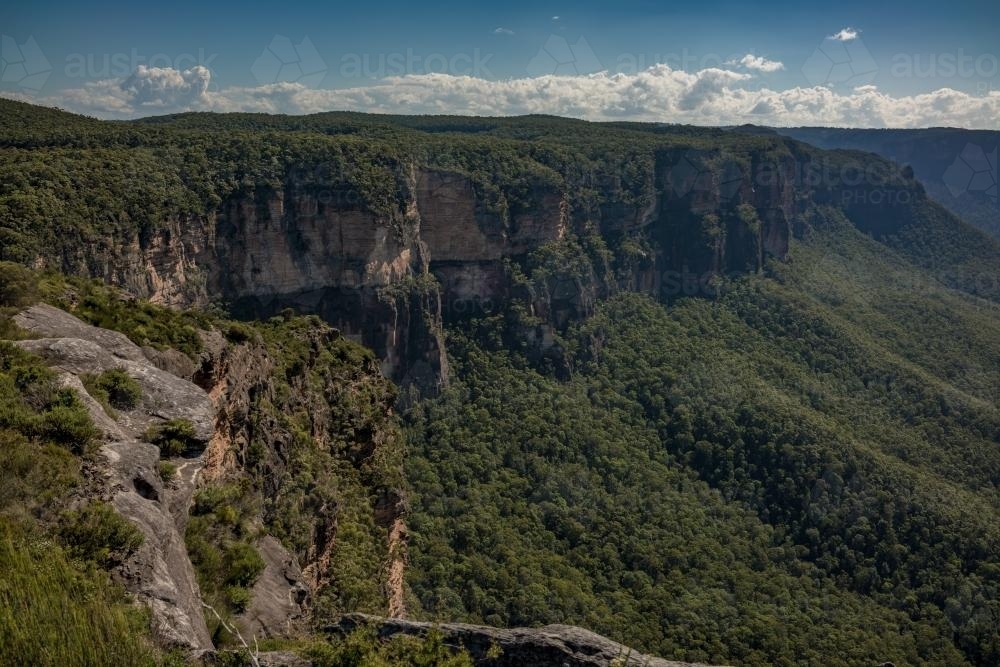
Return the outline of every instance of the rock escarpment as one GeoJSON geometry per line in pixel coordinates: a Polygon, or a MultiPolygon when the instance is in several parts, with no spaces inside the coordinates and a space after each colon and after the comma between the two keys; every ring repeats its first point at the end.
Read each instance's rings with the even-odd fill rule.
{"type": "Polygon", "coordinates": [[[214,211],[162,221],[160,228],[111,241],[107,250],[90,250],[63,268],[96,274],[134,293],[168,305],[187,305],[222,299],[246,317],[268,317],[288,308],[319,315],[346,335],[373,349],[382,361],[384,372],[400,384],[416,384],[426,390],[448,380],[442,323],[490,311],[492,305],[519,295],[508,264],[523,262],[533,251],[571,237],[599,233],[615,253],[627,241],[637,242],[645,249],[616,275],[581,287],[599,293],[622,289],[642,290],[665,299],[688,293],[704,293],[714,277],[760,270],[767,258],[786,256],[794,222],[804,206],[795,193],[795,160],[787,156],[737,162],[719,152],[660,152],[651,168],[627,189],[620,183],[554,182],[526,177],[517,192],[494,189],[464,173],[397,163],[391,205],[378,208],[358,191],[331,177],[289,171],[286,183],[243,187],[229,194],[214,211]],[[740,207],[751,206],[750,218],[740,207]]]}
{"type": "Polygon", "coordinates": [[[142,440],[147,427],[169,419],[186,419],[193,425],[196,438],[205,444],[214,430],[214,411],[206,393],[192,383],[161,370],[145,359],[142,350],[121,334],[87,325],[64,311],[39,304],[14,317],[19,326],[43,338],[17,342],[20,347],[40,356],[59,373],[62,383],[77,390],[103,437],[99,487],[118,511],[143,532],[143,545],[121,567],[119,573],[127,588],[150,608],[153,634],[162,644],[202,650],[212,645],[204,617],[199,590],[184,540],[184,525],[203,457],[199,455],[176,459],[178,470],[177,479],[167,486],[158,473],[160,449],[142,440]],[[135,410],[121,412],[116,420],[110,417],[96,400],[89,396],[79,377],[85,374],[97,374],[115,368],[124,369],[142,388],[142,400],[135,410]]]}
{"type": "Polygon", "coordinates": [[[316,318],[297,318],[259,327],[246,340],[232,345],[216,332],[204,336],[206,345],[195,381],[207,388],[217,412],[215,433],[207,448],[202,479],[205,485],[252,487],[260,502],[254,522],[271,533],[254,543],[266,566],[253,588],[252,604],[238,619],[245,633],[267,637],[294,634],[316,607],[324,608],[353,590],[354,600],[370,609],[387,609],[392,596],[391,573],[406,557],[405,544],[395,537],[404,515],[401,436],[391,414],[395,390],[380,372],[376,358],[316,318]],[[349,574],[337,568],[357,567],[349,574]]]}
{"type": "Polygon", "coordinates": [[[109,502],[144,534],[141,548],[115,570],[125,586],[150,608],[154,635],[161,644],[199,650],[212,649],[213,640],[202,603],[227,604],[211,589],[221,581],[215,571],[194,568],[207,540],[216,540],[221,558],[235,539],[244,540],[263,564],[251,583],[246,607],[225,609],[246,637],[289,637],[304,633],[314,608],[327,609],[349,595],[352,606],[401,614],[402,576],[406,553],[400,434],[391,417],[394,389],[378,370],[377,359],[314,317],[292,319],[229,333],[230,342],[217,329],[201,330],[202,353],[185,365],[168,350],[144,350],[120,333],[88,325],[68,312],[40,303],[13,318],[22,329],[41,337],[15,343],[46,361],[80,397],[101,434],[98,462],[91,472],[88,494],[109,502]],[[111,410],[88,393],[90,378],[112,369],[124,370],[142,390],[135,408],[111,410]],[[196,446],[168,459],[172,473],[163,477],[161,449],[147,441],[147,431],[169,419],[189,422],[196,446]],[[203,516],[212,497],[229,499],[222,515],[203,516]]]}

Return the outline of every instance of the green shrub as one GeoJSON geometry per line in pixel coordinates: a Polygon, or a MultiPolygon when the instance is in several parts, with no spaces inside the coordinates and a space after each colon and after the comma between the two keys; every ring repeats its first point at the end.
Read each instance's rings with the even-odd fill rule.
{"type": "Polygon", "coordinates": [[[31,271],[25,267],[12,262],[2,261],[0,265],[0,307],[24,308],[38,301],[39,297],[37,276],[31,271]]]}
{"type": "Polygon", "coordinates": [[[99,433],[92,423],[86,408],[75,391],[57,386],[55,373],[44,365],[41,359],[24,351],[7,341],[0,341],[0,429],[8,429],[18,432],[32,439],[55,443],[77,454],[86,454],[99,433]]]}
{"type": "Polygon", "coordinates": [[[242,614],[248,609],[253,597],[252,591],[248,588],[240,586],[226,586],[224,592],[233,611],[238,614],[242,614]]]}
{"type": "Polygon", "coordinates": [[[91,376],[83,381],[89,392],[93,396],[95,391],[105,397],[107,402],[111,407],[122,410],[134,410],[138,405],[142,397],[142,391],[138,382],[128,375],[125,369],[108,369],[96,377],[91,376]]]}
{"type": "MultiPolygon", "coordinates": [[[[248,480],[205,486],[196,493],[185,535],[185,541],[204,599],[224,617],[228,614],[240,613],[248,607],[252,598],[252,587],[266,565],[253,545],[258,533],[254,528],[259,510],[259,501],[248,480]]],[[[210,629],[216,629],[225,638],[224,630],[218,630],[218,621],[213,614],[206,614],[210,629]]]]}
{"type": "Polygon", "coordinates": [[[226,330],[225,337],[232,343],[237,344],[246,342],[252,339],[254,335],[252,328],[245,324],[237,322],[233,322],[226,330]]]}
{"type": "Polygon", "coordinates": [[[148,429],[145,435],[147,440],[160,448],[162,457],[174,457],[179,456],[197,447],[199,443],[196,439],[194,427],[190,421],[185,419],[171,419],[148,429]]]}
{"type": "Polygon", "coordinates": [[[171,348],[195,358],[202,349],[202,342],[198,329],[208,327],[208,318],[196,312],[174,310],[130,297],[119,289],[105,284],[101,281],[70,278],[55,274],[48,274],[39,282],[39,292],[43,299],[70,312],[77,317],[93,325],[121,332],[138,345],[143,346],[147,345],[160,350],[171,348]]]}
{"type": "Polygon", "coordinates": [[[196,516],[218,513],[228,506],[235,506],[240,504],[247,491],[246,485],[238,483],[229,483],[207,486],[199,489],[195,495],[194,502],[191,513],[196,516]]]}
{"type": "Polygon", "coordinates": [[[162,481],[168,484],[176,478],[178,469],[176,465],[169,461],[159,461],[157,465],[157,469],[162,481]]]}
{"type": "Polygon", "coordinates": [[[144,538],[141,532],[110,505],[102,502],[92,502],[81,510],[65,512],[59,525],[59,535],[68,552],[76,558],[93,561],[109,568],[123,561],[140,547],[144,538]]]}
{"type": "Polygon", "coordinates": [[[79,459],[62,447],[52,443],[39,443],[31,441],[24,433],[0,428],[0,508],[0,512],[8,515],[17,514],[40,518],[45,518],[58,511],[55,503],[70,493],[79,481],[79,459]]]}
{"type": "Polygon", "coordinates": [[[37,430],[40,435],[68,448],[72,453],[80,455],[86,453],[99,433],[93,424],[85,408],[75,405],[57,405],[41,415],[38,421],[37,430]]]}
{"type": "Polygon", "coordinates": [[[225,551],[224,559],[226,572],[223,578],[226,585],[250,588],[265,568],[265,561],[251,544],[237,542],[230,545],[225,551]]]}
{"type": "Polygon", "coordinates": [[[360,627],[343,639],[314,642],[299,650],[316,667],[470,667],[474,664],[468,651],[445,644],[443,633],[433,628],[423,637],[397,635],[387,640],[380,639],[374,627],[360,627]]]}

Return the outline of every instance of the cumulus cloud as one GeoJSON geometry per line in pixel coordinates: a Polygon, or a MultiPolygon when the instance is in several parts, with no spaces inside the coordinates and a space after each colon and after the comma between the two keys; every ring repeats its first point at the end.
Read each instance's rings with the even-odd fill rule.
{"type": "Polygon", "coordinates": [[[493,30],[494,34],[503,35],[513,35],[515,34],[513,30],[503,27],[498,27],[493,30]]]}
{"type": "Polygon", "coordinates": [[[766,73],[770,73],[784,69],[784,64],[779,61],[770,60],[764,57],[751,54],[747,54],[741,58],[727,61],[726,65],[737,66],[741,66],[749,70],[758,71],[766,73]]]}
{"type": "Polygon", "coordinates": [[[298,82],[281,82],[249,87],[229,87],[214,91],[207,70],[154,72],[147,67],[122,81],[104,80],[42,98],[21,93],[23,99],[108,118],[125,118],[183,110],[240,111],[299,114],[341,109],[400,114],[460,114],[493,116],[544,113],[598,120],[629,120],[729,126],[748,122],[779,126],[810,125],[862,127],[907,127],[952,126],[988,129],[1000,126],[1000,90],[977,96],[948,88],[912,95],[892,96],[869,84],[845,91],[819,86],[773,90],[762,86],[753,74],[717,68],[688,72],[660,64],[633,74],[603,72],[571,76],[553,75],[500,80],[437,73],[387,77],[363,86],[334,89],[313,88],[298,82]]]}
{"type": "Polygon", "coordinates": [[[836,33],[827,37],[827,39],[844,42],[852,41],[858,38],[861,31],[850,27],[845,27],[836,33]]]}
{"type": "Polygon", "coordinates": [[[56,105],[72,110],[104,117],[124,118],[161,112],[182,111],[203,108],[208,102],[207,95],[210,85],[211,71],[201,65],[185,70],[140,66],[124,79],[105,79],[86,82],[83,87],[63,90],[55,95],[44,98],[34,98],[37,102],[56,105]]]}
{"type": "Polygon", "coordinates": [[[189,105],[197,102],[207,92],[211,76],[207,67],[197,66],[181,71],[170,68],[147,67],[141,64],[132,74],[121,83],[121,88],[135,105],[149,107],[163,107],[170,108],[189,105]]]}

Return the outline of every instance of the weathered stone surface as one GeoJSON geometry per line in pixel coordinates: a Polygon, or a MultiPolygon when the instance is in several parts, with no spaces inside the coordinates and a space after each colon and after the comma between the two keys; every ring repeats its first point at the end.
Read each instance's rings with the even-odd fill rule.
{"type": "Polygon", "coordinates": [[[158,368],[178,377],[190,380],[198,368],[192,359],[182,352],[172,349],[160,350],[144,345],[142,352],[146,359],[158,368]]]}
{"type": "Polygon", "coordinates": [[[101,478],[101,494],[110,499],[113,506],[142,532],[144,539],[140,548],[117,571],[125,586],[150,608],[153,634],[163,645],[205,650],[213,645],[204,618],[199,590],[182,535],[195,486],[195,480],[203,464],[202,456],[175,460],[179,467],[176,481],[165,486],[158,471],[159,448],[141,440],[149,424],[176,418],[190,419],[199,437],[207,442],[214,430],[214,409],[203,389],[152,365],[137,346],[120,334],[87,325],[69,314],[49,306],[35,306],[16,316],[20,325],[38,333],[68,336],[19,341],[15,344],[42,357],[51,366],[60,371],[60,384],[75,389],[105,441],[100,450],[106,463],[97,470],[101,478]],[[112,368],[123,368],[142,388],[141,404],[133,411],[120,411],[115,420],[87,393],[79,375],[96,374],[112,368]]]}
{"type": "Polygon", "coordinates": [[[471,181],[460,175],[434,171],[423,171],[417,177],[416,202],[420,215],[420,237],[431,250],[432,261],[473,261],[496,260],[502,258],[505,242],[504,228],[499,216],[482,210],[478,203],[471,181]]]}
{"type": "Polygon", "coordinates": [[[110,356],[142,363],[147,360],[140,347],[121,333],[89,325],[65,311],[47,304],[37,304],[16,315],[14,319],[18,326],[30,332],[44,337],[80,339],[94,343],[110,356]]]}
{"type": "Polygon", "coordinates": [[[81,401],[88,410],[92,421],[99,431],[103,439],[110,442],[114,442],[128,439],[128,436],[115,420],[110,417],[98,401],[88,394],[80,378],[70,372],[60,372],[59,377],[60,385],[75,390],[81,401]]]}
{"type": "MultiPolygon", "coordinates": [[[[106,444],[102,449],[110,468],[109,483],[114,490],[112,503],[118,511],[140,529],[144,536],[142,547],[121,567],[121,575],[128,589],[137,594],[150,608],[154,636],[166,645],[193,648],[206,648],[212,645],[205,623],[200,594],[183,538],[183,532],[169,510],[170,498],[176,492],[162,484],[156,468],[160,452],[155,446],[133,440],[106,444]]],[[[185,492],[183,500],[190,501],[190,496],[185,492]]]]}
{"type": "Polygon", "coordinates": [[[296,558],[275,538],[269,535],[259,539],[255,546],[267,566],[254,584],[251,605],[238,621],[246,634],[261,638],[290,636],[301,622],[303,615],[303,604],[307,599],[309,591],[302,578],[302,573],[296,558]]]}
{"type": "Polygon", "coordinates": [[[120,419],[138,435],[152,424],[165,420],[179,418],[189,420],[194,427],[196,438],[207,443],[214,431],[214,411],[206,393],[194,384],[157,368],[143,357],[138,361],[115,356],[98,343],[78,338],[43,338],[17,342],[20,347],[42,357],[49,365],[74,375],[97,374],[116,368],[124,369],[143,388],[139,409],[123,414],[120,419]]]}
{"type": "Polygon", "coordinates": [[[643,654],[588,630],[569,625],[550,625],[538,628],[516,628],[508,629],[457,623],[433,623],[384,618],[360,614],[349,614],[342,617],[337,623],[326,628],[329,633],[346,634],[359,627],[372,625],[380,637],[385,638],[400,634],[422,636],[433,628],[442,633],[448,643],[463,646],[478,661],[497,667],[611,667],[625,667],[632,665],[646,667],[699,667],[693,663],[675,662],[643,654]],[[486,660],[487,654],[493,647],[499,647],[503,653],[497,658],[486,660]]]}

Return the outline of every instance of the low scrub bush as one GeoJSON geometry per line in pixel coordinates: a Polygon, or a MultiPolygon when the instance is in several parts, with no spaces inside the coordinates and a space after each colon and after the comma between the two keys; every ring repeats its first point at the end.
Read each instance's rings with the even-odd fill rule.
{"type": "Polygon", "coordinates": [[[199,443],[195,437],[194,425],[186,419],[172,419],[152,427],[146,433],[147,440],[160,448],[162,457],[175,457],[180,456],[197,447],[199,443]]]}

